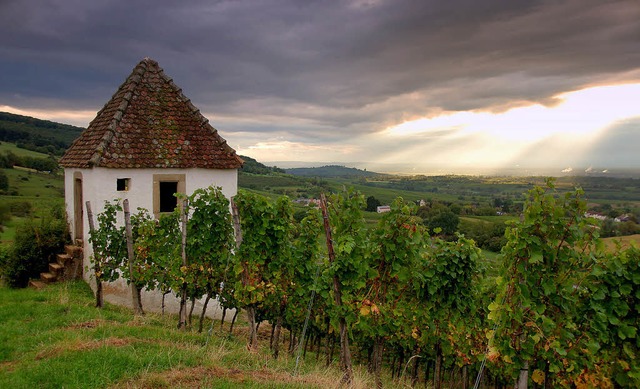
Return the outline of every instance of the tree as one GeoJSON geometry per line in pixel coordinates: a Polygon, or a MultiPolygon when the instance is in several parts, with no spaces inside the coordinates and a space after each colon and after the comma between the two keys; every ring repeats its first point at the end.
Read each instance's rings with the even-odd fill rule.
{"type": "Polygon", "coordinates": [[[366,200],[366,211],[371,212],[375,212],[377,211],[377,207],[381,205],[381,202],[373,196],[369,196],[366,200]]]}

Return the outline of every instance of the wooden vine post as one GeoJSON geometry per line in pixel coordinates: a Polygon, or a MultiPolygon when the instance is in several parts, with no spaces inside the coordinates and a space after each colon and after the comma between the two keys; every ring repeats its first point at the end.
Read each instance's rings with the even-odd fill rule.
{"type": "MultiPolygon", "coordinates": [[[[181,270],[187,271],[187,257],[186,253],[187,233],[187,200],[184,200],[181,212],[181,221],[182,235],[181,248],[182,266],[181,270]]],[[[181,295],[180,306],[179,321],[178,328],[186,329],[187,321],[187,284],[184,280],[181,287],[181,295]]]]}
{"type": "MultiPolygon", "coordinates": [[[[100,261],[97,257],[96,249],[96,245],[92,238],[92,245],[94,256],[93,266],[94,268],[94,274],[96,281],[96,308],[103,308],[103,294],[101,278],[101,272],[100,261]]],[[[94,235],[95,228],[91,206],[90,201],[86,201],[85,205],[86,205],[88,221],[89,223],[90,235],[94,235]]]]}
{"type": "Polygon", "coordinates": [[[129,274],[129,281],[132,294],[132,303],[135,315],[144,315],[141,302],[141,291],[136,284],[134,273],[134,263],[133,238],[129,203],[128,199],[124,199],[123,203],[123,207],[125,223],[125,230],[127,250],[129,274]]]}
{"type": "MultiPolygon", "coordinates": [[[[247,317],[249,324],[249,338],[248,349],[253,352],[258,350],[257,329],[255,317],[256,311],[255,307],[252,305],[246,307],[247,317]]],[[[241,228],[239,212],[236,204],[232,197],[230,202],[232,211],[232,216],[235,238],[236,250],[239,250],[243,240],[243,237],[241,228]]],[[[248,279],[249,275],[248,266],[245,260],[242,264],[243,269],[242,276],[242,280],[243,286],[247,286],[249,281],[248,279]]]]}
{"type": "MultiPolygon", "coordinates": [[[[341,380],[341,383],[349,385],[353,382],[353,373],[351,357],[349,346],[349,342],[346,323],[346,319],[342,316],[339,320],[340,340],[340,362],[341,368],[344,374],[341,380]]],[[[325,195],[322,192],[320,205],[323,217],[324,226],[329,259],[331,265],[335,260],[335,254],[334,250],[330,223],[329,220],[325,195]]],[[[342,307],[342,299],[340,287],[340,282],[337,275],[334,274],[333,279],[333,283],[334,301],[337,307],[342,307]]]]}

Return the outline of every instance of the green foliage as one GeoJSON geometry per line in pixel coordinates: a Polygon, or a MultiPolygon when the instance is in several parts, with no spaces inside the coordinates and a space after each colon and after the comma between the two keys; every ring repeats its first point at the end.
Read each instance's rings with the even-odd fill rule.
{"type": "Polygon", "coordinates": [[[205,294],[214,295],[218,293],[220,285],[225,279],[230,262],[231,253],[234,245],[233,229],[231,223],[231,216],[229,212],[229,202],[219,188],[210,187],[206,189],[197,189],[188,199],[188,211],[190,215],[187,226],[187,245],[186,249],[188,261],[186,272],[188,283],[188,294],[190,298],[200,298],[205,294]]]}
{"type": "Polygon", "coordinates": [[[4,141],[16,143],[23,148],[47,154],[52,153],[60,156],[76,137],[82,132],[82,128],[29,117],[2,112],[0,112],[0,141],[4,141]]]}
{"type": "Polygon", "coordinates": [[[640,327],[640,249],[633,246],[626,250],[620,250],[616,255],[609,255],[595,266],[584,284],[583,296],[585,300],[583,316],[590,318],[589,332],[591,336],[584,352],[599,360],[595,362],[597,368],[580,378],[584,381],[603,378],[596,374],[601,372],[606,378],[611,377],[614,382],[621,387],[640,387],[640,335],[638,331],[640,327]]]}
{"type": "Polygon", "coordinates": [[[547,189],[536,187],[529,192],[524,211],[524,220],[507,229],[507,243],[502,252],[504,259],[504,270],[498,282],[498,295],[489,308],[491,312],[489,318],[498,324],[489,359],[503,368],[514,378],[525,362],[554,386],[570,386],[592,358],[581,350],[587,348],[588,337],[583,335],[588,328],[588,323],[580,313],[579,286],[583,284],[596,260],[598,251],[596,230],[588,224],[584,215],[586,206],[582,198],[583,192],[579,190],[563,195],[554,194],[554,181],[549,179],[547,189]]]}
{"type": "Polygon", "coordinates": [[[305,168],[286,169],[287,173],[298,176],[317,177],[347,177],[351,178],[380,176],[380,173],[370,172],[363,170],[337,165],[328,165],[328,166],[305,168]]]}
{"type": "Polygon", "coordinates": [[[248,156],[240,156],[244,162],[243,166],[241,167],[240,172],[255,174],[263,175],[267,175],[275,173],[284,174],[286,171],[277,167],[269,167],[248,156]]]}
{"type": "Polygon", "coordinates": [[[335,331],[339,331],[339,320],[344,318],[349,328],[357,321],[361,296],[361,291],[365,288],[367,281],[372,274],[371,260],[363,215],[365,200],[363,195],[357,192],[351,191],[329,196],[328,203],[329,221],[332,229],[333,245],[336,260],[327,267],[322,275],[322,286],[321,295],[326,299],[331,324],[335,331]],[[334,276],[339,280],[341,292],[341,306],[337,306],[334,301],[334,293],[332,288],[334,276]]]}
{"type": "Polygon", "coordinates": [[[137,223],[137,238],[135,242],[136,264],[138,271],[138,276],[143,282],[147,289],[159,289],[164,295],[172,290],[178,291],[182,282],[180,278],[181,252],[181,238],[179,208],[172,213],[163,213],[157,221],[143,216],[148,213],[141,213],[137,223]]]}
{"type": "Polygon", "coordinates": [[[280,197],[274,205],[265,197],[245,191],[240,191],[235,200],[239,210],[243,240],[234,259],[234,273],[242,276],[235,284],[235,296],[241,306],[268,306],[279,300],[287,297],[282,295],[283,290],[277,288],[286,280],[291,281],[292,264],[290,260],[290,250],[293,214],[292,206],[287,197],[280,197]]]}
{"type": "Polygon", "coordinates": [[[49,216],[36,220],[31,220],[17,228],[13,244],[5,255],[4,262],[0,268],[3,277],[8,285],[12,287],[23,287],[27,286],[29,279],[39,277],[39,273],[48,271],[48,264],[55,259],[55,255],[63,252],[64,245],[68,240],[68,228],[63,211],[58,209],[51,212],[49,216]]]}
{"type": "Polygon", "coordinates": [[[2,170],[0,170],[0,193],[5,192],[7,192],[9,189],[9,181],[8,177],[4,171],[2,170]]]}
{"type": "Polygon", "coordinates": [[[93,274],[98,282],[107,282],[114,281],[119,278],[120,274],[118,270],[124,267],[127,262],[127,253],[125,231],[123,223],[118,224],[117,219],[118,212],[122,212],[122,205],[117,201],[110,202],[106,201],[104,205],[104,210],[97,215],[97,225],[95,230],[90,233],[89,240],[93,248],[92,264],[93,262],[93,274]]]}
{"type": "Polygon", "coordinates": [[[460,222],[459,232],[466,237],[474,240],[478,247],[498,254],[506,243],[505,232],[507,227],[506,223],[502,221],[492,222],[474,219],[469,219],[465,218],[460,222]]]}
{"type": "Polygon", "coordinates": [[[34,208],[32,202],[28,201],[14,201],[10,203],[10,211],[12,216],[21,217],[27,217],[32,216],[34,208]]]}
{"type": "MultiPolygon", "coordinates": [[[[285,320],[289,328],[300,330],[306,317],[311,292],[317,292],[319,288],[316,281],[322,266],[320,255],[321,251],[320,247],[322,232],[322,227],[320,209],[310,209],[306,217],[293,227],[293,240],[291,258],[292,281],[288,292],[289,296],[285,314],[285,320]]],[[[323,325],[326,305],[321,299],[315,299],[312,309],[316,317],[314,329],[318,332],[323,325]]]]}
{"type": "Polygon", "coordinates": [[[366,208],[365,210],[369,212],[375,212],[377,211],[377,207],[381,205],[381,203],[378,199],[373,196],[368,196],[366,200],[366,208]]]}
{"type": "Polygon", "coordinates": [[[424,225],[427,226],[432,233],[437,235],[441,234],[445,236],[453,237],[458,229],[459,219],[458,215],[451,210],[447,205],[437,202],[432,202],[428,206],[420,207],[418,214],[423,220],[424,225]]]}
{"type": "MultiPolygon", "coordinates": [[[[537,187],[528,192],[523,217],[506,229],[505,243],[501,256],[505,260],[495,287],[482,281],[483,270],[481,254],[474,241],[458,234],[454,237],[429,237],[413,204],[396,199],[390,212],[380,216],[376,225],[368,228],[363,218],[364,196],[353,191],[330,195],[328,207],[335,261],[322,259],[324,238],[318,209],[312,209],[298,222],[293,219],[293,207],[287,196],[273,199],[241,190],[236,199],[244,241],[234,252],[228,202],[218,189],[201,190],[190,196],[187,250],[188,266],[181,266],[179,216],[177,212],[155,221],[142,211],[133,216],[138,286],[176,292],[185,284],[191,298],[219,293],[224,306],[252,311],[259,320],[269,320],[275,328],[284,327],[299,332],[305,321],[312,291],[319,295],[311,307],[313,314],[309,330],[316,337],[335,337],[343,321],[355,348],[368,353],[372,369],[378,373],[385,353],[416,354],[444,369],[478,365],[489,342],[488,364],[492,375],[506,381],[514,379],[525,364],[529,365],[534,383],[554,386],[591,385],[609,381],[622,386],[637,386],[640,367],[635,361],[638,350],[639,251],[636,247],[608,255],[601,253],[597,230],[586,217],[582,190],[558,194],[551,180],[545,189],[537,187]],[[340,286],[340,301],[336,304],[334,284],[340,286]],[[226,280],[226,290],[217,290],[221,282],[226,280]]],[[[109,258],[118,258],[121,231],[114,227],[117,204],[105,207],[106,215],[101,216],[109,233],[102,237],[103,245],[116,252],[109,258]]],[[[452,212],[445,204],[430,202],[429,210],[452,212]]],[[[490,222],[479,220],[476,224],[487,230],[490,222]]]]}
{"type": "Polygon", "coordinates": [[[0,233],[2,230],[2,226],[6,224],[7,222],[11,220],[12,215],[9,204],[3,203],[4,204],[0,204],[0,233]]]}

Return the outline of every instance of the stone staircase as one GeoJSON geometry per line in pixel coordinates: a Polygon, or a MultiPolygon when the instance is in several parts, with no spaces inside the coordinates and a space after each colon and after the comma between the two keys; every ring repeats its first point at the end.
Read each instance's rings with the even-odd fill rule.
{"type": "Polygon", "coordinates": [[[55,262],[49,263],[49,271],[47,272],[40,273],[40,280],[30,280],[29,285],[37,289],[41,289],[47,284],[62,280],[68,280],[82,278],[83,250],[83,240],[77,239],[73,245],[65,245],[65,253],[57,254],[55,262]]]}

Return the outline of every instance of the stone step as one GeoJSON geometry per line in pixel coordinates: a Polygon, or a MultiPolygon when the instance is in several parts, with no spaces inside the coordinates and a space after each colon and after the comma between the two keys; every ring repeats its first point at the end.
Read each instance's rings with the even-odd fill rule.
{"type": "Polygon", "coordinates": [[[29,282],[29,287],[40,290],[41,289],[43,289],[46,285],[45,283],[39,280],[31,279],[29,282]]]}
{"type": "Polygon", "coordinates": [[[65,253],[74,258],[81,258],[83,255],[83,249],[81,246],[71,245],[65,245],[65,253]]]}
{"type": "Polygon", "coordinates": [[[68,265],[66,264],[71,264],[71,263],[73,259],[69,254],[58,254],[56,255],[57,263],[59,264],[63,266],[64,267],[68,265]]]}
{"type": "Polygon", "coordinates": [[[61,276],[64,270],[64,266],[59,263],[49,263],[49,272],[56,275],[57,276],[61,276]]]}
{"type": "Polygon", "coordinates": [[[56,281],[57,280],[57,276],[54,274],[48,272],[44,272],[39,274],[42,281],[48,284],[48,283],[52,283],[56,281]]]}

